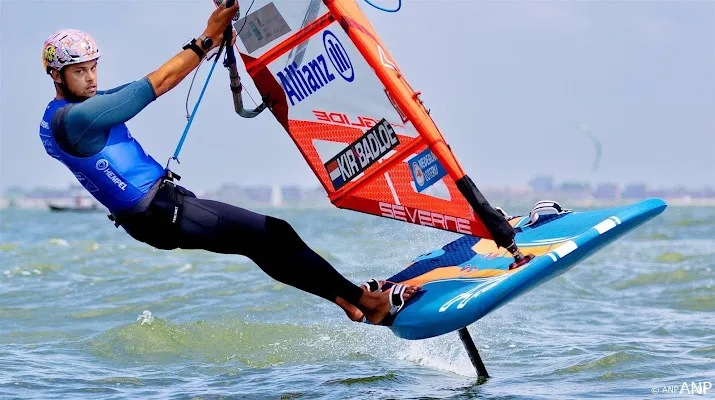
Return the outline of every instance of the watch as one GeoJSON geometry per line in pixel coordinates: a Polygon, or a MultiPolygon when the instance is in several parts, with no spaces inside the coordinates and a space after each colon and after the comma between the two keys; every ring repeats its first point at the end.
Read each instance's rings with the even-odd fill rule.
{"type": "Polygon", "coordinates": [[[196,44],[196,38],[192,39],[182,47],[183,50],[190,49],[196,53],[200,60],[204,59],[205,54],[204,50],[196,44]]]}
{"type": "Polygon", "coordinates": [[[198,37],[198,41],[199,40],[204,51],[208,51],[213,45],[213,41],[212,38],[208,37],[202,34],[202,35],[198,37]]]}

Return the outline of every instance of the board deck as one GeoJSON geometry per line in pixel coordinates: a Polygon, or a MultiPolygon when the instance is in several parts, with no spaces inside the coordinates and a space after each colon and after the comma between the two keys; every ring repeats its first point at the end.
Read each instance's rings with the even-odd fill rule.
{"type": "Polygon", "coordinates": [[[528,216],[511,219],[510,223],[517,229],[516,242],[525,254],[535,254],[535,258],[525,265],[516,269],[508,269],[513,259],[505,249],[498,249],[493,241],[465,235],[441,248],[416,258],[403,270],[386,280],[392,283],[422,284],[424,288],[413,297],[397,315],[390,327],[396,336],[406,339],[424,339],[448,333],[470,325],[513,299],[562,274],[587,257],[628,232],[659,214],[667,207],[662,199],[649,199],[628,206],[594,211],[568,213],[543,219],[531,226],[525,226],[528,222],[528,216]]]}

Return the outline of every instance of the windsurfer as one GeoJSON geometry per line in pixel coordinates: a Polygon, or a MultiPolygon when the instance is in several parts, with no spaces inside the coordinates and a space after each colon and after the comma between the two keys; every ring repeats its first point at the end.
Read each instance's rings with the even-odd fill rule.
{"type": "Polygon", "coordinates": [[[135,239],[159,249],[202,249],[218,253],[246,255],[272,278],[340,305],[352,321],[366,320],[376,324],[395,314],[420,287],[398,285],[383,293],[374,280],[360,288],[345,278],[324,259],[307,246],[288,222],[227,204],[197,197],[190,191],[176,184],[171,175],[147,153],[130,133],[125,123],[155,100],[175,87],[200,64],[207,52],[221,44],[223,32],[239,8],[236,3],[233,7],[219,6],[209,17],[206,29],[202,35],[186,44],[181,51],[159,68],[140,80],[106,91],[97,91],[97,61],[100,56],[99,48],[88,34],[75,30],[62,30],[50,36],[43,46],[43,66],[53,80],[57,95],[47,106],[40,128],[40,137],[47,153],[67,166],[87,190],[110,211],[113,221],[135,239]]]}

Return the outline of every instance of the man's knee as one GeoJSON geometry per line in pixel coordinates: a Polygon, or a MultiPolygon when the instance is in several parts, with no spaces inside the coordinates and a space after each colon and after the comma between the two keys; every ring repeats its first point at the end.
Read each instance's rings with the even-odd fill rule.
{"type": "Polygon", "coordinates": [[[268,237],[268,239],[272,244],[280,246],[277,250],[284,249],[296,251],[304,248],[307,246],[289,223],[281,219],[275,218],[270,216],[266,216],[266,230],[268,237]]]}

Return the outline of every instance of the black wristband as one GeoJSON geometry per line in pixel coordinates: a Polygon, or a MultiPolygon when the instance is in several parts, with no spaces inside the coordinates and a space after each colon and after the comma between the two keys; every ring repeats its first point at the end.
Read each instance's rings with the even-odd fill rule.
{"type": "Polygon", "coordinates": [[[202,60],[203,59],[205,54],[203,50],[195,43],[197,39],[194,39],[190,41],[190,42],[183,46],[183,50],[190,49],[196,53],[200,60],[202,60]]]}

